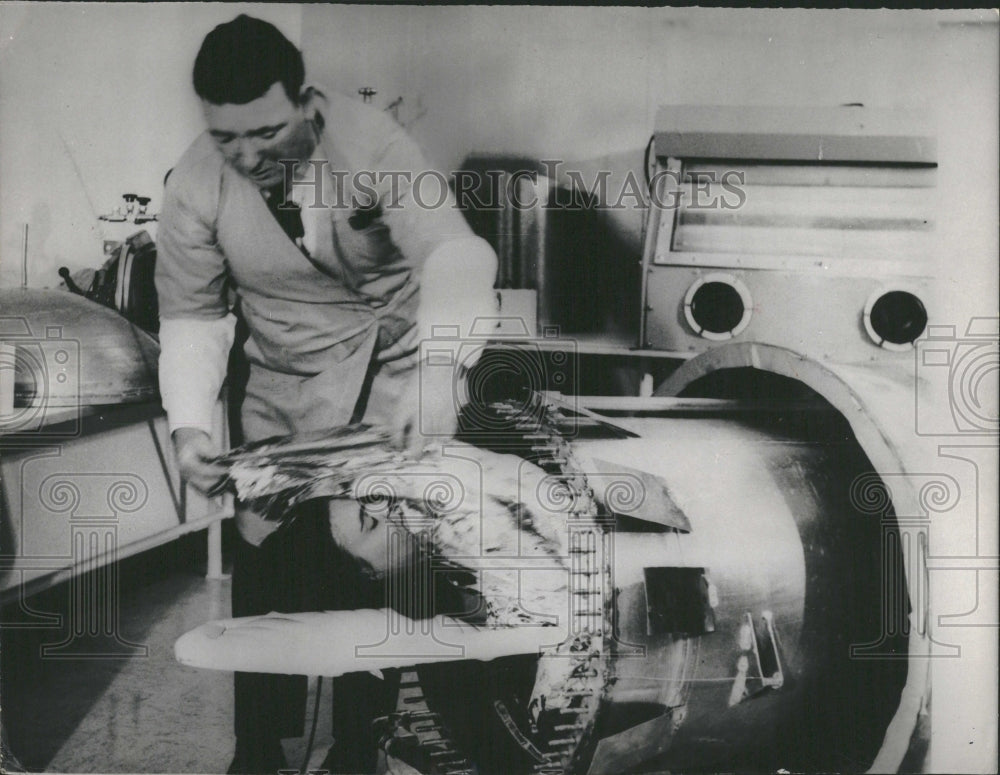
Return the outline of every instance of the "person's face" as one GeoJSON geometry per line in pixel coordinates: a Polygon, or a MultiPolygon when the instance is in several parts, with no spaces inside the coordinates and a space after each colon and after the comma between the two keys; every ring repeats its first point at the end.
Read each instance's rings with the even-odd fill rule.
{"type": "Polygon", "coordinates": [[[279,160],[303,161],[309,157],[316,144],[314,125],[306,114],[307,107],[289,99],[281,83],[276,81],[264,95],[246,104],[229,104],[217,105],[203,101],[203,110],[210,134],[229,163],[239,172],[260,188],[267,188],[284,181],[285,171],[279,160]]]}
{"type": "Polygon", "coordinates": [[[407,566],[413,560],[411,543],[404,540],[392,540],[390,532],[398,532],[402,537],[406,534],[400,505],[391,512],[383,507],[366,507],[352,499],[330,499],[328,508],[330,531],[337,544],[362,562],[374,575],[379,577],[407,566]]]}

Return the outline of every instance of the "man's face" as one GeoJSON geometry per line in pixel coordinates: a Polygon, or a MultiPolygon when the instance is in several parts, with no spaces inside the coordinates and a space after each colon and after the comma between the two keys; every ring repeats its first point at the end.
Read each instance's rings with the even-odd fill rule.
{"type": "Polygon", "coordinates": [[[267,188],[282,182],[286,173],[279,160],[305,161],[316,145],[314,126],[306,114],[306,107],[290,100],[280,82],[275,82],[264,95],[246,104],[229,104],[217,105],[203,101],[203,109],[210,134],[225,157],[234,168],[260,188],[267,188]]]}

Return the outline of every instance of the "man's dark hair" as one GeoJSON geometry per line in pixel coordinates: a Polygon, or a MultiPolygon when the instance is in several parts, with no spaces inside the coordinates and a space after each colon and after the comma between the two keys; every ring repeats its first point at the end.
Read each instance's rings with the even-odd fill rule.
{"type": "Polygon", "coordinates": [[[304,80],[304,65],[301,52],[273,24],[241,14],[231,21],[217,26],[205,38],[194,63],[193,80],[194,88],[199,97],[214,105],[231,104],[246,104],[262,96],[276,83],[280,82],[290,100],[297,103],[304,80]]]}

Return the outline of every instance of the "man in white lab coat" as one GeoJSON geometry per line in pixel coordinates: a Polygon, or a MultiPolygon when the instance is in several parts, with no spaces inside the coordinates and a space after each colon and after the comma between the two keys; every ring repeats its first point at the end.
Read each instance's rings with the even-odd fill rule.
{"type": "MultiPolygon", "coordinates": [[[[160,387],[180,467],[188,482],[208,492],[223,473],[207,461],[217,452],[210,439],[212,409],[225,376],[238,314],[248,332],[242,348],[250,368],[239,418],[246,441],[366,420],[392,425],[399,443],[416,446],[457,427],[453,370],[421,368],[419,342],[434,335],[436,326],[450,326],[466,337],[476,317],[495,315],[495,253],[466,224],[447,190],[419,192],[413,183],[439,181],[403,129],[381,110],[305,84],[302,55],[274,26],[243,15],[209,32],[194,64],[194,87],[202,102],[208,130],[194,141],[168,177],[159,234],[156,280],[161,320],[160,387]]],[[[298,518],[289,530],[274,534],[275,524],[246,508],[237,507],[238,542],[233,567],[233,614],[237,616],[315,608],[381,607],[384,603],[343,565],[333,580],[329,539],[316,519],[298,518]]],[[[236,674],[236,752],[230,772],[274,772],[285,765],[279,739],[303,734],[305,678],[236,674]]],[[[335,735],[342,767],[362,771],[373,767],[366,727],[381,688],[349,676],[335,687],[335,735]]]]}

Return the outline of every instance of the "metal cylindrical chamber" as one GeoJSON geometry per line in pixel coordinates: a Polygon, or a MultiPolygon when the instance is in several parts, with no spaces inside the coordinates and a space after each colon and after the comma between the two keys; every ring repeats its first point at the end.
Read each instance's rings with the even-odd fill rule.
{"type": "Polygon", "coordinates": [[[157,340],[112,310],[78,295],[63,290],[27,289],[0,289],[0,340],[14,349],[14,391],[15,415],[44,414],[48,408],[71,409],[86,406],[140,402],[158,399],[157,369],[159,353],[157,340]]]}
{"type": "Polygon", "coordinates": [[[871,764],[898,703],[907,670],[905,564],[892,537],[896,529],[891,510],[875,515],[857,503],[857,483],[872,475],[871,466],[853,438],[808,439],[733,419],[660,418],[629,421],[644,435],[642,439],[577,441],[573,448],[580,454],[660,475],[692,525],[690,533],[620,522],[613,538],[614,648],[617,652],[587,756],[590,773],[710,770],[863,770],[871,764]],[[871,643],[882,643],[880,659],[859,658],[871,643]]]}

